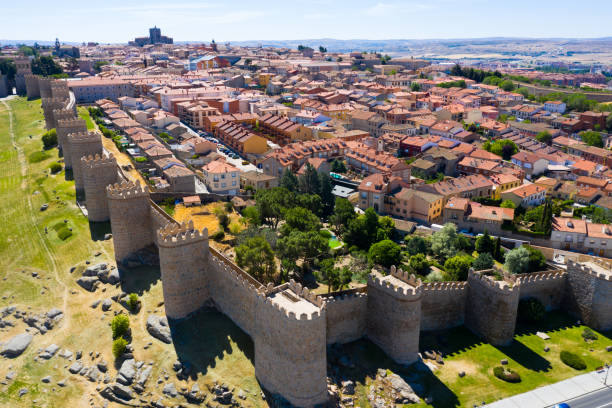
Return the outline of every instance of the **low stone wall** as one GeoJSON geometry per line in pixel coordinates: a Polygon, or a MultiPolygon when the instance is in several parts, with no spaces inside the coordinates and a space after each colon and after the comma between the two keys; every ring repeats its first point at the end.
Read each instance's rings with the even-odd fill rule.
{"type": "Polygon", "coordinates": [[[367,293],[361,292],[348,293],[335,296],[325,297],[327,313],[327,344],[340,343],[347,343],[358,339],[364,336],[366,330],[367,318],[367,293]]]}
{"type": "Polygon", "coordinates": [[[421,330],[436,330],[459,326],[463,324],[465,319],[467,295],[467,282],[435,282],[435,283],[423,283],[423,294],[421,308],[421,330]]]}

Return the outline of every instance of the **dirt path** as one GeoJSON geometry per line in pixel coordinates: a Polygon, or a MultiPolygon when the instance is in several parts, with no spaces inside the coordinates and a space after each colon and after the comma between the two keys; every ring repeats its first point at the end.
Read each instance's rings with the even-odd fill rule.
{"type": "MultiPolygon", "coordinates": [[[[22,149],[18,144],[15,136],[14,125],[13,112],[9,104],[3,99],[1,102],[8,111],[9,121],[9,133],[12,144],[18,155],[18,159],[21,169],[22,180],[21,185],[22,195],[26,197],[27,209],[29,221],[36,232],[47,257],[56,281],[64,290],[62,296],[63,303],[62,310],[65,316],[68,316],[67,310],[68,306],[68,286],[60,279],[58,266],[53,252],[47,244],[34,215],[34,209],[32,203],[31,196],[27,190],[28,183],[27,176],[28,167],[26,159],[22,149]]],[[[70,319],[64,319],[64,323],[61,327],[62,332],[70,329],[70,319]]]]}

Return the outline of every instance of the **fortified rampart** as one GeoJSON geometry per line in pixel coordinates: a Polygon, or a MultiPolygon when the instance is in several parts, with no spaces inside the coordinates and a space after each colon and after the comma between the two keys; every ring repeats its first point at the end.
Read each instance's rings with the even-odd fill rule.
{"type": "Polygon", "coordinates": [[[98,154],[85,156],[81,158],[81,167],[85,196],[85,200],[87,211],[89,222],[100,222],[109,221],[110,217],[106,193],[106,187],[118,181],[117,163],[112,153],[108,156],[98,154]]]}
{"type": "Polygon", "coordinates": [[[26,88],[26,94],[28,99],[35,99],[40,97],[40,91],[38,77],[32,74],[25,74],[24,77],[26,88]]]}
{"type": "Polygon", "coordinates": [[[64,119],[64,114],[65,110],[57,110],[53,112],[62,112],[61,116],[62,118],[58,119],[56,125],[56,129],[58,140],[58,144],[64,157],[65,167],[68,169],[72,169],[73,165],[72,160],[71,144],[68,138],[68,134],[86,133],[87,131],[86,121],[73,115],[71,118],[64,119]]]}
{"type": "Polygon", "coordinates": [[[79,133],[69,133],[67,136],[67,144],[69,145],[70,161],[72,165],[73,174],[75,182],[75,187],[77,192],[84,192],[84,182],[81,158],[91,155],[101,155],[103,151],[102,143],[100,135],[95,132],[81,132],[79,133]]]}
{"type": "Polygon", "coordinates": [[[422,286],[420,279],[416,280],[414,276],[392,267],[390,275],[384,276],[377,272],[370,273],[368,281],[367,308],[367,337],[380,347],[395,361],[404,364],[410,364],[417,360],[420,329],[422,286]]]}
{"type": "Polygon", "coordinates": [[[52,97],[51,88],[51,84],[54,80],[54,79],[46,77],[37,77],[40,96],[43,99],[52,97]]]}
{"type": "Polygon", "coordinates": [[[504,280],[496,280],[484,271],[477,272],[470,270],[468,277],[467,311],[464,324],[475,333],[494,345],[507,345],[512,341],[515,329],[519,298],[520,290],[519,286],[504,280]]]}
{"type": "Polygon", "coordinates": [[[52,129],[56,127],[56,121],[53,112],[62,109],[68,104],[66,99],[51,97],[53,98],[48,98],[42,99],[42,107],[44,114],[45,118],[45,122],[47,130],[52,129]]]}
{"type": "Polygon", "coordinates": [[[255,350],[255,374],[263,387],[286,398],[293,405],[307,407],[325,403],[327,399],[326,370],[326,344],[351,342],[362,337],[368,337],[398,363],[410,363],[418,359],[420,331],[443,329],[463,324],[490,343],[497,345],[507,344],[513,339],[519,300],[532,297],[539,299],[549,310],[564,308],[598,330],[612,329],[612,273],[610,265],[569,261],[566,271],[551,271],[502,277],[495,271],[470,271],[467,282],[424,283],[401,270],[392,267],[388,276],[376,271],[371,273],[366,287],[320,297],[295,282],[264,286],[230,260],[209,246],[207,231],[195,231],[192,224],[180,225],[153,202],[146,186],[126,182],[111,184],[119,170],[112,158],[99,155],[82,158],[83,184],[87,198],[86,203],[91,216],[110,217],[116,259],[120,262],[144,248],[156,243],[159,251],[166,314],[172,318],[185,318],[204,305],[211,303],[252,337],[255,350]],[[102,186],[105,192],[100,199],[102,186]],[[100,205],[106,199],[106,206],[100,205]]]}

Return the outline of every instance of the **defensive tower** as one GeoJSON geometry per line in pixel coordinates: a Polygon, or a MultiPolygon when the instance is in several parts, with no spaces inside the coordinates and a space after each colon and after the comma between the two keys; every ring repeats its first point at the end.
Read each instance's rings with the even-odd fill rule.
{"type": "MultiPolygon", "coordinates": [[[[86,121],[73,114],[70,118],[64,119],[58,119],[56,125],[56,129],[59,147],[63,154],[66,168],[70,169],[73,167],[70,142],[68,138],[68,134],[79,133],[86,133],[87,131],[86,121]]],[[[64,113],[62,112],[61,117],[64,117],[64,113]]],[[[62,111],[67,111],[63,109],[62,111]]]]}
{"type": "Polygon", "coordinates": [[[99,222],[108,221],[110,218],[106,192],[106,187],[117,182],[118,177],[116,160],[111,153],[108,157],[98,154],[85,156],[81,158],[81,165],[88,216],[89,222],[99,222]]]}
{"type": "Polygon", "coordinates": [[[77,192],[82,192],[84,188],[84,184],[81,158],[90,155],[101,155],[103,151],[101,137],[97,132],[81,132],[79,133],[72,133],[68,134],[68,141],[71,159],[73,174],[75,182],[75,187],[77,192]]]}

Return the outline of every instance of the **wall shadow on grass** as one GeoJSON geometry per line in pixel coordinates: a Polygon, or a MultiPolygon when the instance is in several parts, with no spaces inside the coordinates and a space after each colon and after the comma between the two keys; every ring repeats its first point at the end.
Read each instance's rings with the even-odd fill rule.
{"type": "Polygon", "coordinates": [[[156,282],[161,279],[161,274],[159,266],[142,266],[131,268],[127,268],[121,265],[119,268],[121,279],[121,288],[124,293],[136,293],[140,296],[149,291],[156,282]]]}
{"type": "Polygon", "coordinates": [[[254,345],[252,339],[226,316],[213,308],[203,308],[196,312],[188,318],[176,321],[169,321],[173,342],[178,358],[185,365],[191,367],[190,376],[195,379],[198,374],[206,375],[210,369],[215,368],[217,359],[222,359],[233,352],[231,342],[232,340],[251,363],[254,364],[254,345]]]}
{"type": "Polygon", "coordinates": [[[90,234],[92,241],[100,241],[104,240],[104,235],[112,233],[111,229],[111,225],[109,221],[105,222],[89,222],[90,234]]]}

